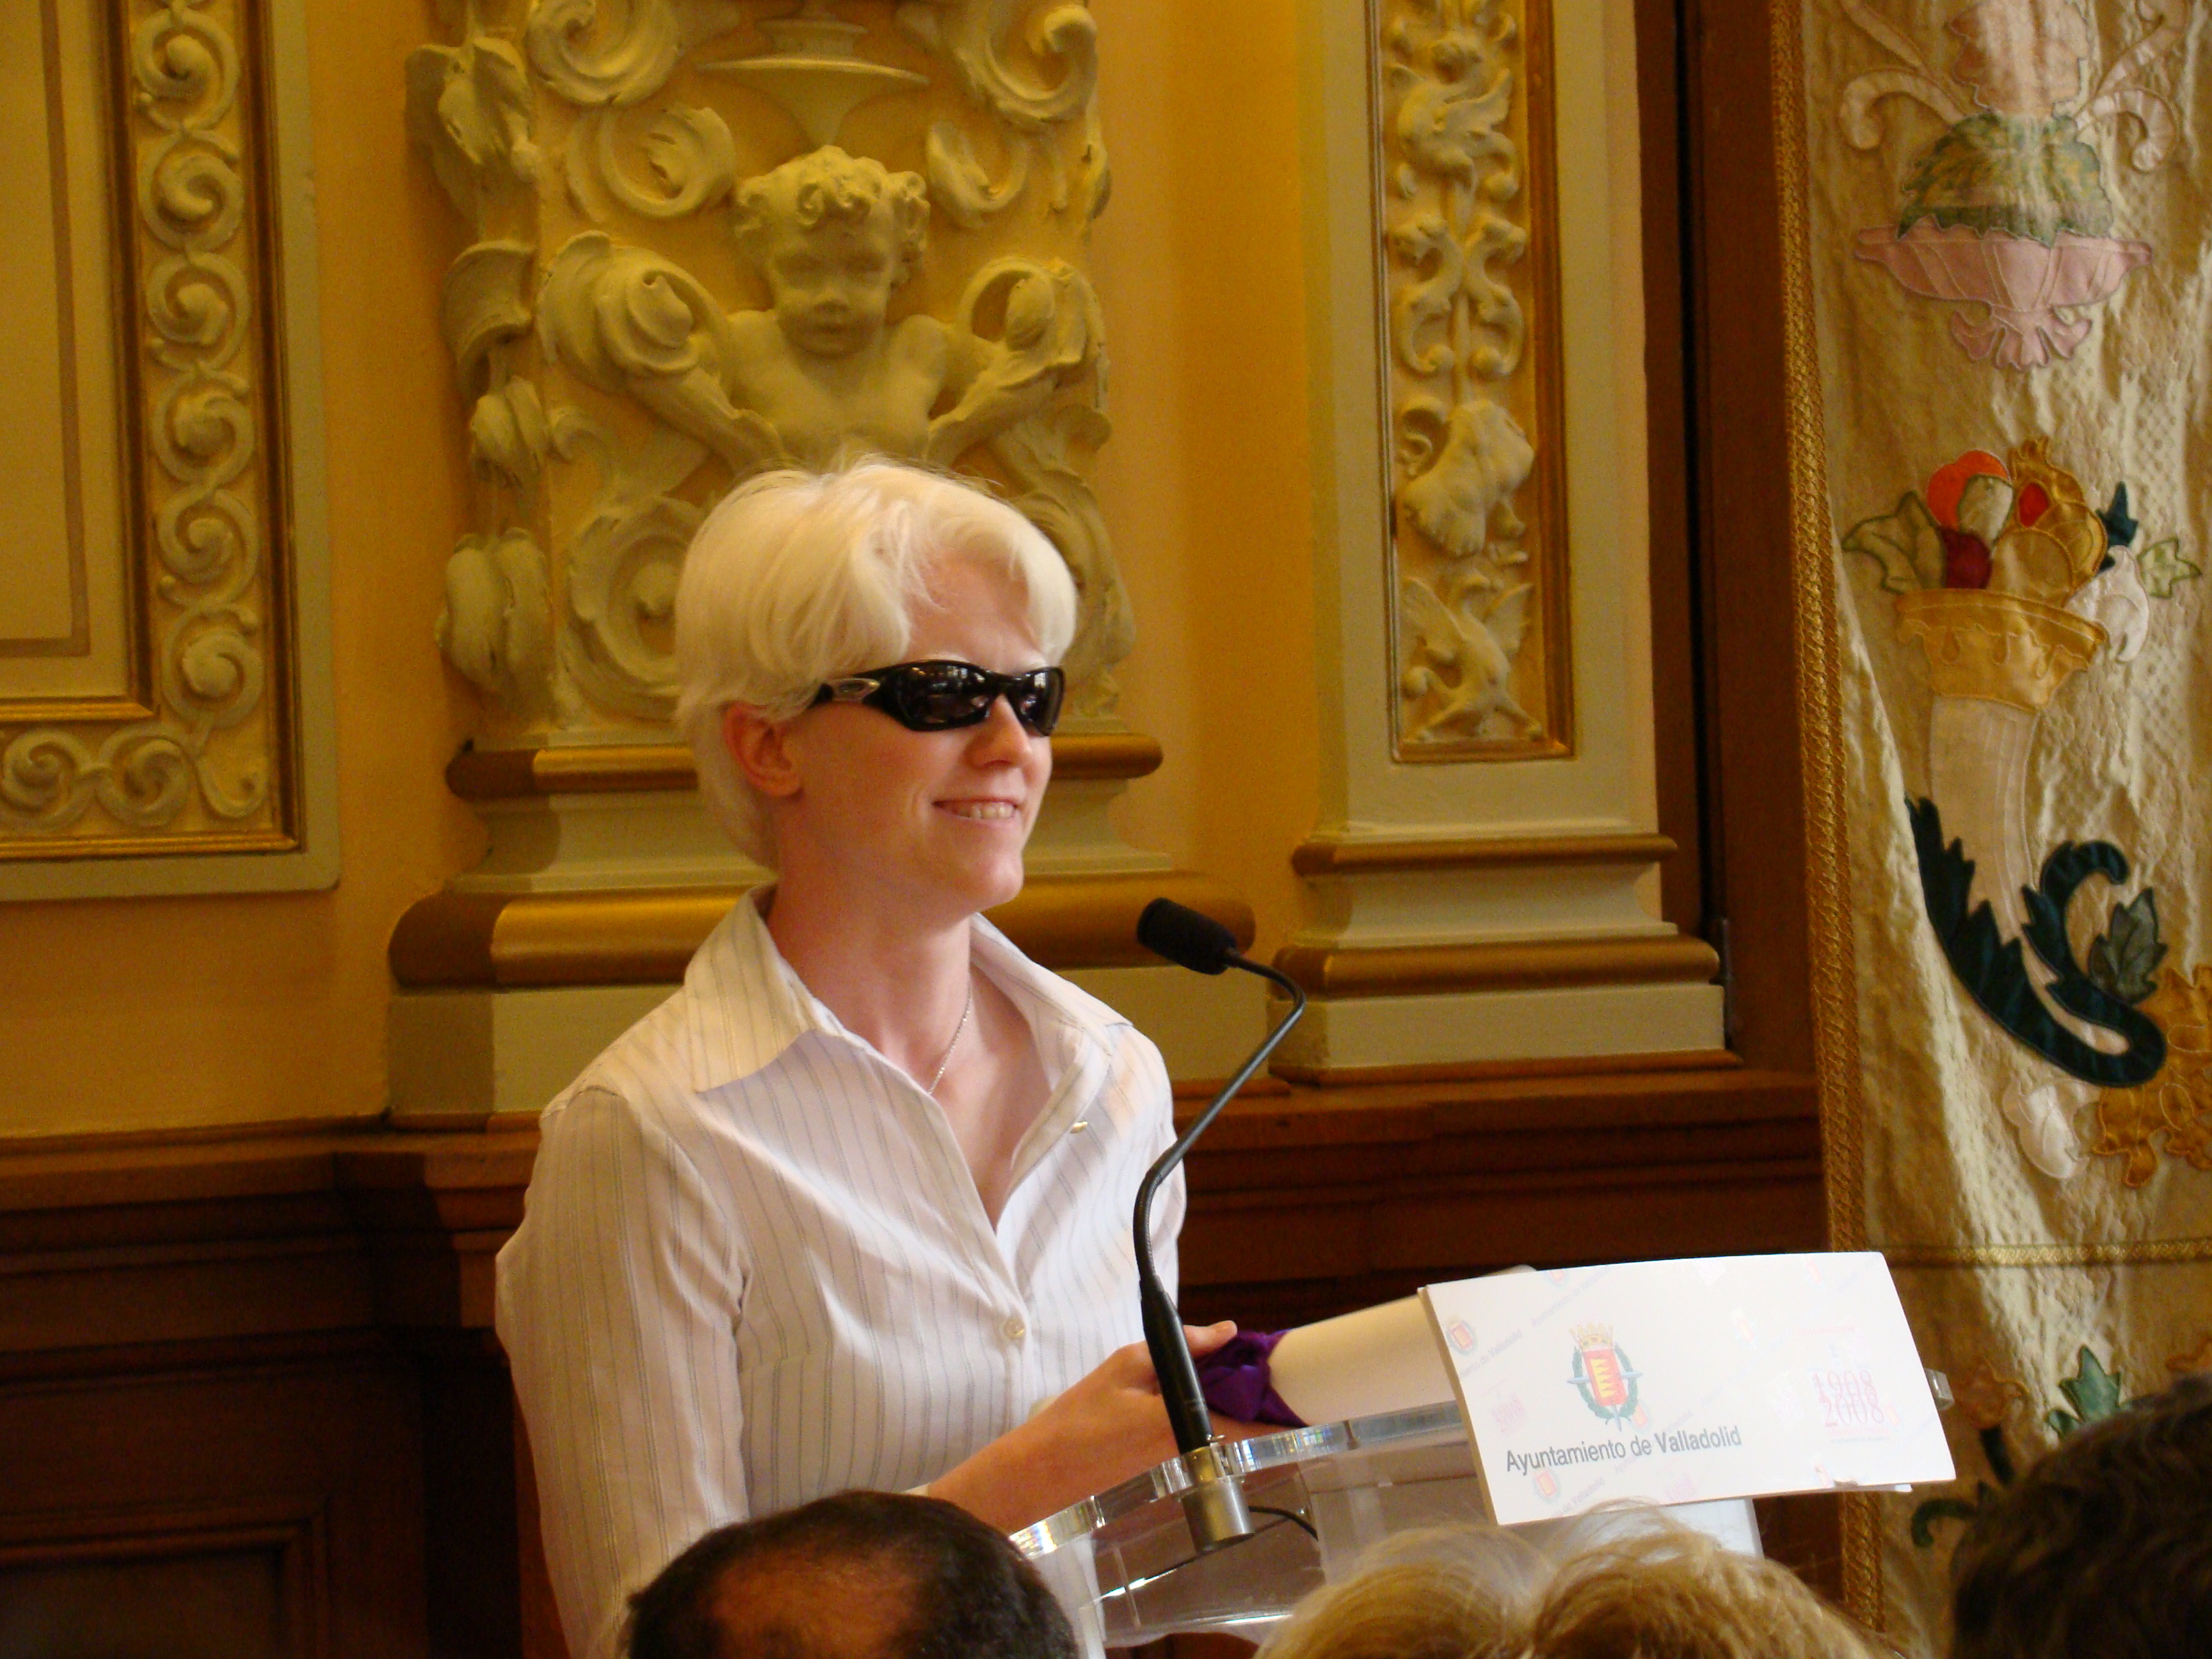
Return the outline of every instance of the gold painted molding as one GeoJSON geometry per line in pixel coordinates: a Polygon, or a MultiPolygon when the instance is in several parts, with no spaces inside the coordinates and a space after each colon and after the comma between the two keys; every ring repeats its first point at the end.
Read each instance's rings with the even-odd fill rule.
{"type": "Polygon", "coordinates": [[[596,891],[507,895],[441,892],[418,902],[403,915],[392,937],[387,957],[395,979],[402,988],[526,988],[590,984],[678,983],[692,953],[744,890],[736,888],[695,888],[641,892],[596,891]]]}
{"type": "Polygon", "coordinates": [[[1673,839],[1656,833],[1553,836],[1543,836],[1429,839],[1411,838],[1353,842],[1312,840],[1294,850],[1291,866],[1301,876],[1362,874],[1408,871],[1547,865],[1627,866],[1656,863],[1678,850],[1673,839]]]}
{"type": "Polygon", "coordinates": [[[1582,1056],[1567,1056],[1464,1061],[1405,1066],[1340,1066],[1278,1064],[1271,1071],[1283,1081],[1332,1086],[1413,1085],[1448,1082],[1521,1081],[1528,1079],[1634,1077],[1655,1073],[1741,1072],[1745,1064],[1741,1056],[1725,1048],[1582,1056]]]}
{"type": "MultiPolygon", "coordinates": [[[[690,750],[678,744],[462,750],[447,767],[446,783],[456,796],[472,802],[539,798],[564,794],[690,790],[696,787],[696,767],[690,750]]],[[[1127,780],[1148,775],[1160,766],[1164,753],[1157,740],[1137,733],[1070,734],[1054,739],[1054,777],[1077,780],[1127,780]]]]}
{"type": "Polygon", "coordinates": [[[677,744],[492,750],[464,749],[447,764],[447,786],[456,796],[469,801],[508,800],[561,794],[689,790],[696,787],[696,767],[689,750],[677,744]]]}
{"type": "Polygon", "coordinates": [[[2030,1267],[2112,1266],[2212,1261],[2212,1237],[2043,1243],[1941,1246],[1883,1246],[1881,1251],[1892,1268],[2030,1267]]]}
{"type": "MultiPolygon", "coordinates": [[[[519,894],[438,893],[418,902],[400,918],[387,955],[395,980],[404,988],[509,988],[680,982],[689,959],[744,890],[720,887],[622,892],[594,891],[519,894]]],[[[988,914],[1030,957],[1052,969],[1153,965],[1158,961],[1134,943],[1136,918],[1151,899],[1165,896],[1215,918],[1249,947],[1255,930],[1250,906],[1225,886],[1204,876],[1178,872],[1033,878],[1016,900],[988,914]]]]}
{"type": "Polygon", "coordinates": [[[1588,939],[1555,939],[1345,950],[1291,945],[1278,952],[1273,965],[1313,994],[1337,999],[1455,992],[1546,989],[1598,985],[1704,982],[1719,972],[1718,954],[1701,939],[1678,934],[1588,939]]]}
{"type": "Polygon", "coordinates": [[[1054,777],[1073,780],[1133,780],[1147,776],[1158,770],[1163,761],[1163,749],[1155,738],[1136,732],[1060,735],[1053,739],[1054,777]]]}
{"type": "Polygon", "coordinates": [[[1135,943],[1135,927],[1140,913],[1154,898],[1165,896],[1209,916],[1231,930],[1241,949],[1249,949],[1256,930],[1250,905],[1226,884],[1200,873],[1175,872],[1032,878],[1017,899],[988,915],[1030,957],[1051,969],[1160,966],[1162,960],[1135,943]]]}

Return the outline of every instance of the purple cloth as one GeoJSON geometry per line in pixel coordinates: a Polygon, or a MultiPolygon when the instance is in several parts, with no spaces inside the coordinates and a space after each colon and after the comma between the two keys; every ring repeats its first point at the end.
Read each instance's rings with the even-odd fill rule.
{"type": "Polygon", "coordinates": [[[1270,1356],[1285,1332],[1240,1332],[1220,1348],[1195,1362],[1202,1392],[1211,1412],[1237,1420],[1291,1427],[1305,1427],[1304,1421],[1291,1410],[1272,1388],[1270,1356]]]}

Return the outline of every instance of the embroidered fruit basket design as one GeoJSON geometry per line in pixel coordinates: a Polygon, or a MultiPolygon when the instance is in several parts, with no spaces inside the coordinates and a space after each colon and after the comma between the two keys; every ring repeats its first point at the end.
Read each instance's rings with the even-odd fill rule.
{"type": "Polygon", "coordinates": [[[1981,315],[1954,311],[1949,332],[1971,357],[2024,370],[2071,356],[2093,326],[2080,310],[2106,301],[2154,253],[2151,243],[2120,235],[2097,141],[2118,148],[2124,128],[2136,135],[2124,155],[2137,172],[2161,166],[2177,133],[2172,106],[2144,83],[2146,72],[2179,42],[2187,6],[2168,0],[2148,33],[2100,71],[2092,67],[2097,45],[2089,16],[2064,0],[1980,0],[1950,16],[1943,30],[1951,63],[1939,74],[1905,29],[1859,0],[1845,0],[1844,13],[1893,61],[1850,80],[1842,93],[1838,113],[1847,142],[1859,149],[1878,149],[1886,136],[1881,106],[1893,98],[1915,101],[1948,125],[1909,164],[1897,222],[1858,232],[1852,252],[1887,270],[1907,292],[1932,300],[1982,306],[1981,315]]]}
{"type": "Polygon", "coordinates": [[[1928,794],[1906,803],[1929,920],[1955,978],[1984,1014],[2060,1075],[2007,1093],[2001,1106],[2031,1164],[2050,1177],[2069,1180],[2082,1167],[2074,1117],[2094,1101],[2100,1118],[2087,1152],[2120,1158],[2127,1185],[2148,1182],[2163,1150],[2201,1170],[2212,1166],[2212,965],[2188,977],[2166,966],[2155,891],[2148,886],[2115,900],[2105,927],[2078,955],[2067,918],[2093,876],[2122,893],[2135,874],[2127,854],[2106,840],[2066,841],[2037,857],[2027,832],[2029,763],[2042,714],[2075,676],[2102,661],[2133,661],[2150,635],[2153,604],[2200,573],[2169,537],[2141,551],[2124,484],[2099,509],[2039,438],[2000,456],[1975,449],[1940,467],[1889,514],[1862,520],[1842,538],[1844,550],[1874,560],[1893,600],[1898,636],[1921,647],[1929,670],[1928,794]]]}

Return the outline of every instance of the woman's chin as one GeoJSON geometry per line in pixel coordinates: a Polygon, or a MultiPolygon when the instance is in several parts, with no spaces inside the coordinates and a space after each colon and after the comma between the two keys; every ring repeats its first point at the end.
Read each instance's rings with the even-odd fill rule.
{"type": "Polygon", "coordinates": [[[1003,856],[985,860],[965,860],[956,872],[948,872],[947,888],[960,894],[968,909],[979,913],[1011,902],[1022,891],[1025,875],[1018,851],[1010,858],[1003,856]]]}

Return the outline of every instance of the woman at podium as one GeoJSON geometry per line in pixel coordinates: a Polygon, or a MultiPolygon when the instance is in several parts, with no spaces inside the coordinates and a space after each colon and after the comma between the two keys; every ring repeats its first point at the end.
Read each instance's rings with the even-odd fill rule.
{"type": "MultiPolygon", "coordinates": [[[[1078,597],[1053,545],[1013,508],[948,477],[875,459],[825,475],[781,471],[745,483],[710,514],[690,550],[675,608],[680,724],[696,758],[704,803],[739,848],[775,876],[738,902],[691,959],[682,989],[616,1042],[547,1108],[524,1223],[499,1257],[497,1322],[530,1435],[552,1582],[576,1659],[614,1653],[627,1595],[709,1528],[847,1488],[925,1489],[1011,1531],[1174,1452],[1143,1344],[1127,1223],[1138,1181],[1172,1138],[1170,1085],[1155,1047],[1112,1010],[1030,962],[979,914],[1013,897],[1048,777],[1078,597]]],[[[1154,1251],[1171,1285],[1184,1195],[1179,1175],[1158,1204],[1154,1251]]],[[[1192,1334],[1204,1353],[1228,1328],[1192,1334]]]]}

